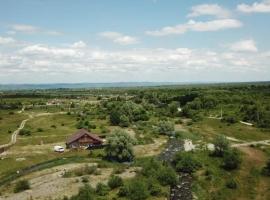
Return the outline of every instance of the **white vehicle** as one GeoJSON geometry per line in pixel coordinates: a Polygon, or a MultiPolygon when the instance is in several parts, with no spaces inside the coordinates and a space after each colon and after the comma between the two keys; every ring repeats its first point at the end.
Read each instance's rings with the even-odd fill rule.
{"type": "Polygon", "coordinates": [[[61,146],[54,146],[54,151],[56,152],[60,152],[60,153],[64,152],[64,148],[61,146]]]}

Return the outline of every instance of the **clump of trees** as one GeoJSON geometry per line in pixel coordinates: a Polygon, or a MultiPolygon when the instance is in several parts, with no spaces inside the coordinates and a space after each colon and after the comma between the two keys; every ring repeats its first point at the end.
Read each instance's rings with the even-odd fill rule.
{"type": "Polygon", "coordinates": [[[130,101],[126,101],[121,103],[119,102],[111,102],[107,104],[106,105],[107,110],[108,109],[110,117],[110,121],[112,125],[119,125],[123,127],[125,127],[129,126],[130,123],[138,121],[147,121],[149,118],[148,112],[144,109],[142,105],[134,103],[135,102],[130,101]]]}
{"type": "Polygon", "coordinates": [[[113,134],[109,137],[108,137],[107,141],[108,143],[105,148],[106,158],[113,161],[124,162],[129,162],[133,160],[134,159],[133,146],[134,145],[136,141],[128,135],[129,134],[122,130],[115,130],[113,134]]]}

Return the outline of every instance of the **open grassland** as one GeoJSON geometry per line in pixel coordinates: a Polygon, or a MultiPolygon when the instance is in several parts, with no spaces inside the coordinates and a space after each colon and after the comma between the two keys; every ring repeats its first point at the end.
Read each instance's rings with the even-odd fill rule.
{"type": "Polygon", "coordinates": [[[21,114],[16,112],[16,110],[12,111],[4,111],[0,110],[0,145],[3,144],[8,143],[10,140],[12,134],[19,126],[22,121],[23,120],[28,118],[27,115],[21,114]]]}
{"type": "Polygon", "coordinates": [[[76,130],[75,125],[76,121],[75,117],[70,115],[64,114],[56,114],[54,115],[49,115],[45,116],[35,117],[29,120],[25,126],[24,130],[25,129],[29,130],[32,133],[28,136],[19,136],[17,145],[21,146],[30,145],[46,144],[50,143],[65,142],[68,136],[72,135],[76,130]]]}
{"type": "Polygon", "coordinates": [[[239,140],[248,141],[257,141],[270,139],[270,130],[268,129],[262,129],[251,126],[248,126],[240,123],[230,124],[224,123],[217,119],[213,119],[205,118],[202,121],[194,123],[193,128],[194,129],[198,131],[204,138],[209,140],[210,139],[214,137],[218,134],[222,134],[231,137],[235,138],[239,140]]]}

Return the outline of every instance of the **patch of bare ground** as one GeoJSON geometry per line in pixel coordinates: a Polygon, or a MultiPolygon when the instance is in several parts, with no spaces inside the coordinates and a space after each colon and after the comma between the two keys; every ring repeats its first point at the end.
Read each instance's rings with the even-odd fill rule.
{"type": "Polygon", "coordinates": [[[160,154],[163,148],[162,148],[167,141],[167,139],[163,137],[155,139],[154,138],[154,143],[143,145],[138,145],[134,146],[134,152],[137,157],[139,157],[154,156],[160,154]]]}
{"type": "MultiPolygon", "coordinates": [[[[0,199],[1,200],[21,200],[34,199],[45,200],[53,198],[55,199],[59,198],[63,198],[65,196],[69,197],[77,193],[79,189],[83,184],[81,177],[73,177],[63,178],[62,176],[66,171],[70,171],[78,169],[83,167],[86,165],[96,165],[96,163],[79,163],[75,164],[68,164],[47,169],[37,172],[35,172],[24,177],[23,178],[30,181],[31,189],[20,193],[12,193],[12,191],[6,191],[0,199]]],[[[113,171],[112,167],[99,169],[101,173],[97,175],[85,175],[84,177],[88,178],[89,184],[94,188],[99,182],[106,183],[113,171]]],[[[138,168],[131,167],[117,175],[125,179],[134,177],[138,168]]],[[[14,183],[10,184],[14,186],[14,183]]]]}

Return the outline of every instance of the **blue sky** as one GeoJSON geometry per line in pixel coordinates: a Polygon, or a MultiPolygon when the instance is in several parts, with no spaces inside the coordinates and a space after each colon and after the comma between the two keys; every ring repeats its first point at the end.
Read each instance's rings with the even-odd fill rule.
{"type": "Polygon", "coordinates": [[[199,0],[116,0],[112,1],[104,0],[19,0],[13,0],[5,1],[1,0],[0,5],[0,83],[45,83],[68,82],[100,82],[143,81],[205,82],[214,81],[265,81],[270,79],[270,42],[269,38],[270,30],[270,0],[205,1],[199,0]]]}

